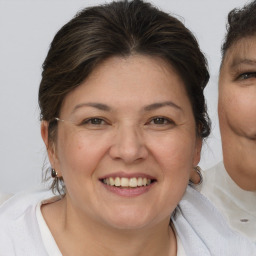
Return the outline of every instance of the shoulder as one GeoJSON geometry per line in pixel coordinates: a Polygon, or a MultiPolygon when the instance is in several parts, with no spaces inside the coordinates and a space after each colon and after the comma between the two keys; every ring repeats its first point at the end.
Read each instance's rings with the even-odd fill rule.
{"type": "MultiPolygon", "coordinates": [[[[211,191],[215,188],[215,186],[219,184],[219,181],[224,174],[225,174],[226,170],[225,170],[223,162],[219,162],[219,163],[210,168],[206,170],[202,171],[202,174],[203,180],[200,192],[204,194],[207,194],[208,191],[211,191]]],[[[211,193],[213,192],[209,192],[211,193]]]]}
{"type": "Polygon", "coordinates": [[[19,255],[38,255],[37,251],[43,252],[39,255],[45,255],[41,240],[40,232],[37,221],[36,216],[36,207],[38,203],[53,196],[52,192],[46,189],[42,188],[41,189],[33,190],[28,191],[19,193],[13,196],[3,203],[0,207],[0,224],[1,228],[0,231],[1,251],[10,253],[7,255],[12,255],[12,251],[16,256],[16,252],[19,255]]]}
{"type": "Polygon", "coordinates": [[[172,219],[185,250],[188,255],[206,256],[209,255],[220,255],[231,256],[235,255],[239,256],[250,255],[256,255],[256,246],[244,237],[230,229],[230,228],[224,219],[214,206],[203,196],[197,191],[192,188],[188,187],[187,191],[178,206],[175,214],[172,219]]]}
{"type": "Polygon", "coordinates": [[[11,194],[0,193],[0,205],[4,203],[6,200],[7,202],[7,198],[8,199],[13,195],[11,194]]]}
{"type": "Polygon", "coordinates": [[[45,188],[41,187],[39,188],[20,192],[12,196],[9,196],[6,201],[5,199],[4,201],[0,207],[0,221],[4,218],[12,219],[13,220],[19,216],[25,213],[30,208],[35,208],[36,205],[39,201],[47,199],[53,196],[52,192],[45,188]]]}
{"type": "Polygon", "coordinates": [[[206,180],[209,179],[210,179],[219,174],[223,172],[224,170],[225,172],[225,168],[223,162],[223,161],[220,162],[210,168],[203,171],[203,176],[206,180]]]}
{"type": "Polygon", "coordinates": [[[206,173],[215,172],[217,172],[225,170],[224,164],[223,161],[221,161],[219,162],[213,166],[205,170],[206,173]]]}

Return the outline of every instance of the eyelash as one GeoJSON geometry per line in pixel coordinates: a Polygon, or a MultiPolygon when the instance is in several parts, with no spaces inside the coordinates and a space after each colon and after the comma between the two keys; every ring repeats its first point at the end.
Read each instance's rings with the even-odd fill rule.
{"type": "Polygon", "coordinates": [[[109,123],[103,119],[99,117],[91,117],[93,118],[89,118],[82,121],[80,125],[88,125],[101,126],[109,123]],[[96,121],[95,122],[95,123],[92,122],[96,121]]]}
{"type": "MultiPolygon", "coordinates": [[[[159,116],[151,118],[147,123],[146,121],[145,125],[152,125],[160,127],[172,125],[175,125],[175,122],[172,120],[168,118],[160,116],[159,116]]],[[[108,125],[111,123],[99,117],[93,117],[83,120],[79,125],[81,126],[88,125],[96,127],[99,127],[104,125],[108,125]]]]}
{"type": "Polygon", "coordinates": [[[238,75],[237,80],[246,80],[252,78],[256,78],[256,72],[245,72],[243,73],[238,75]]]}
{"type": "Polygon", "coordinates": [[[157,123],[153,123],[153,125],[158,125],[156,126],[161,125],[161,126],[164,125],[168,125],[175,124],[174,121],[168,118],[160,116],[156,117],[154,117],[151,119],[150,120],[147,124],[149,124],[153,121],[160,120],[164,122],[165,123],[159,123],[161,124],[157,123]]]}

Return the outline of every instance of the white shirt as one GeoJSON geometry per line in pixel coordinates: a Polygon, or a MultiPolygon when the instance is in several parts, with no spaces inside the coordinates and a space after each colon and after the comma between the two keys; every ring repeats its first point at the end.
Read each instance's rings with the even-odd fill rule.
{"type": "MultiPolygon", "coordinates": [[[[171,217],[177,234],[178,256],[247,256],[256,256],[256,246],[248,240],[230,230],[224,220],[214,207],[199,193],[190,187],[188,187],[181,201],[176,209],[176,213],[171,217]]],[[[15,195],[0,206],[0,256],[62,256],[47,225],[41,213],[40,207],[44,200],[52,199],[53,195],[50,190],[40,189],[42,190],[31,191],[15,195]]]]}
{"type": "Polygon", "coordinates": [[[0,193],[0,205],[4,202],[13,195],[9,194],[6,194],[0,193]]]}
{"type": "Polygon", "coordinates": [[[230,227],[248,237],[252,241],[256,244],[256,191],[246,191],[240,188],[231,178],[225,169],[223,162],[221,162],[211,168],[207,170],[202,173],[203,177],[203,181],[201,189],[201,193],[205,195],[216,207],[224,216],[227,220],[230,227]]]}
{"type": "MultiPolygon", "coordinates": [[[[36,216],[39,226],[40,231],[42,238],[42,240],[48,254],[48,255],[53,256],[62,256],[62,255],[50,231],[43,217],[41,210],[41,206],[42,204],[46,204],[50,201],[53,201],[51,200],[45,200],[45,201],[38,203],[36,207],[36,216]]],[[[186,256],[183,246],[176,232],[175,232],[177,243],[177,256],[186,256]]]]}
{"type": "Polygon", "coordinates": [[[48,254],[48,255],[53,256],[62,256],[62,255],[51,233],[43,217],[41,210],[41,205],[47,203],[47,200],[43,202],[39,202],[36,207],[36,217],[41,235],[42,239],[42,242],[48,254]]]}

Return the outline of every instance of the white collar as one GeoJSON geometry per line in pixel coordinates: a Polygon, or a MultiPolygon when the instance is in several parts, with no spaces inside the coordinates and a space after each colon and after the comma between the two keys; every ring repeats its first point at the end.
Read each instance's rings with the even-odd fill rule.
{"type": "Polygon", "coordinates": [[[248,191],[244,190],[241,188],[234,182],[225,169],[223,162],[220,162],[215,168],[219,169],[218,174],[215,178],[215,182],[216,182],[215,186],[217,187],[225,193],[240,209],[246,209],[247,212],[254,216],[256,216],[256,191],[248,191]]]}
{"type": "Polygon", "coordinates": [[[42,240],[45,248],[48,254],[48,255],[55,256],[62,256],[62,255],[49,229],[49,228],[44,219],[41,210],[41,206],[42,204],[46,204],[47,202],[51,202],[59,200],[59,197],[54,197],[52,198],[38,203],[36,207],[36,216],[40,231],[42,240]]]}
{"type": "Polygon", "coordinates": [[[239,256],[256,255],[256,246],[243,236],[231,230],[222,216],[212,204],[202,195],[194,189],[188,186],[186,192],[178,206],[175,213],[172,217],[172,221],[184,247],[186,253],[190,256],[217,256],[221,255],[230,256],[234,255],[239,256]]]}

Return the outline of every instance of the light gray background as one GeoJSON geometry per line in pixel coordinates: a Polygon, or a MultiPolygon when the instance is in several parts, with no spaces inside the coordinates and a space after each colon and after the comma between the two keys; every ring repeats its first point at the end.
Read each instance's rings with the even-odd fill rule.
{"type": "MultiPolygon", "coordinates": [[[[41,66],[46,55],[51,41],[58,29],[72,18],[76,12],[86,6],[110,1],[88,0],[83,1],[73,0],[5,0],[0,0],[0,192],[13,193],[26,189],[41,182],[42,170],[46,154],[40,135],[39,112],[37,102],[37,96],[41,73],[41,66]]],[[[200,166],[207,169],[221,160],[222,156],[217,114],[218,74],[220,59],[220,48],[225,32],[226,17],[229,11],[235,7],[240,7],[246,4],[246,0],[151,0],[153,4],[165,11],[177,15],[196,36],[204,53],[208,57],[211,79],[205,92],[212,124],[213,131],[203,148],[200,166]]]]}

